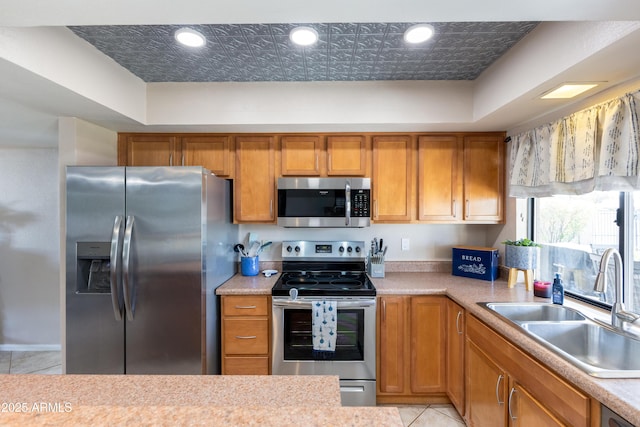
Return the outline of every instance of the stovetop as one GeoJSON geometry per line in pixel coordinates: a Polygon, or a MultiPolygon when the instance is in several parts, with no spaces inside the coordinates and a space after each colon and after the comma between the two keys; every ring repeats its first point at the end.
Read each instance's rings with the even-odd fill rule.
{"type": "Polygon", "coordinates": [[[283,272],[272,289],[272,296],[290,296],[290,291],[295,288],[299,296],[376,296],[376,291],[371,281],[365,272],[364,242],[332,241],[285,241],[282,246],[283,272]]]}
{"type": "Polygon", "coordinates": [[[365,272],[284,272],[280,277],[272,289],[272,295],[277,296],[289,296],[289,291],[294,288],[298,290],[298,295],[319,296],[375,296],[376,292],[375,288],[368,277],[365,272]]]}

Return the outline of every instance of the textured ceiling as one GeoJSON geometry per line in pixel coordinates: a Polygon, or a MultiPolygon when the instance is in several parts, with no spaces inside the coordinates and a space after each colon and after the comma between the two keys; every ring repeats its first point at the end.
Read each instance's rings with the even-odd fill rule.
{"type": "Polygon", "coordinates": [[[538,22],[434,22],[435,36],[427,42],[416,46],[409,46],[403,40],[403,31],[415,23],[353,23],[303,24],[315,28],[319,34],[319,42],[313,46],[303,48],[295,46],[289,41],[288,34],[295,24],[262,24],[190,25],[207,37],[207,45],[197,49],[178,46],[172,35],[181,25],[112,26],[71,26],[71,30],[146,82],[349,81],[386,80],[474,80],[489,66],[536,26],[538,22]]]}

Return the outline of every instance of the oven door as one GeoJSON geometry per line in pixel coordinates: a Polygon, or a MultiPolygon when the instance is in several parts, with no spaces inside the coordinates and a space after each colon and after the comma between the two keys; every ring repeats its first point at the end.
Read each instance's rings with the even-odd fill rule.
{"type": "Polygon", "coordinates": [[[326,297],[325,300],[337,301],[337,334],[335,355],[329,360],[318,360],[314,358],[312,336],[312,302],[323,298],[302,297],[295,300],[285,297],[272,297],[273,321],[273,350],[272,373],[278,375],[339,375],[341,380],[375,380],[376,365],[375,360],[375,328],[376,302],[375,298],[348,298],[326,297]]]}

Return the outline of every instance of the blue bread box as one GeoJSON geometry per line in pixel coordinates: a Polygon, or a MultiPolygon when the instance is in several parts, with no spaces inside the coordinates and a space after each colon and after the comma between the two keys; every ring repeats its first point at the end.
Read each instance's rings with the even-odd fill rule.
{"type": "Polygon", "coordinates": [[[495,248],[470,246],[461,246],[452,248],[452,275],[461,276],[490,281],[497,279],[498,275],[498,263],[499,251],[495,248]]]}

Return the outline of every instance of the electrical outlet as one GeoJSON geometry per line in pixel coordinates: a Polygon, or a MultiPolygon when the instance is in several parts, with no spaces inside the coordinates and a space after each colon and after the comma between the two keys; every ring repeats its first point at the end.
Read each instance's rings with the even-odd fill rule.
{"type": "Polygon", "coordinates": [[[404,251],[409,251],[410,249],[410,239],[408,238],[402,238],[401,241],[401,250],[404,251]]]}

